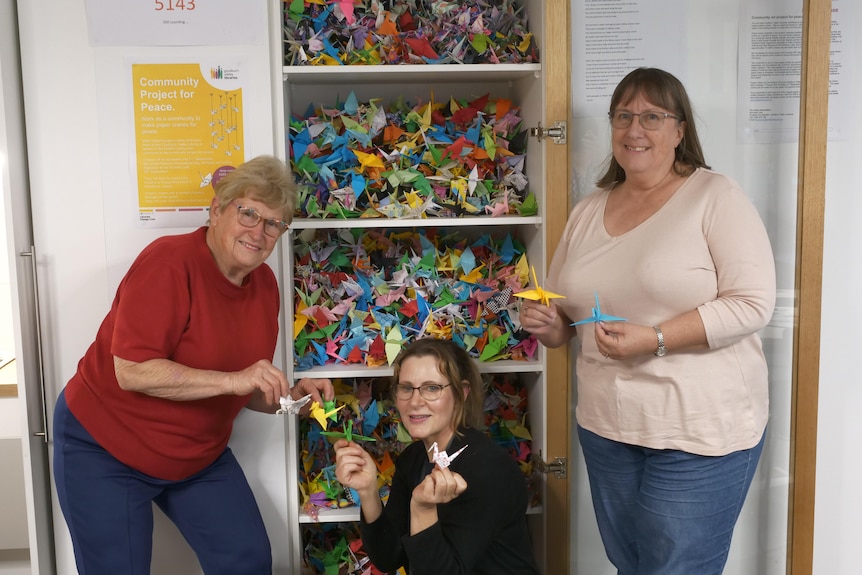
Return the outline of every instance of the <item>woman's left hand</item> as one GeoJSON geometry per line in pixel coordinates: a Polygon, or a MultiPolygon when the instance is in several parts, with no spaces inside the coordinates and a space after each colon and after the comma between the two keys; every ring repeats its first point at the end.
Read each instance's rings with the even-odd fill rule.
{"type": "Polygon", "coordinates": [[[657,339],[655,330],[650,326],[639,325],[628,322],[597,322],[595,326],[595,340],[599,353],[610,359],[624,359],[653,353],[657,347],[657,339]]]}
{"type": "Polygon", "coordinates": [[[434,469],[413,490],[412,501],[420,506],[436,506],[437,504],[450,502],[466,490],[467,484],[461,475],[447,468],[443,469],[435,465],[434,469]]]}
{"type": "Polygon", "coordinates": [[[450,502],[466,490],[467,484],[461,475],[453,471],[435,466],[431,473],[426,476],[414,489],[410,503],[410,531],[411,535],[418,533],[435,524],[438,520],[437,505],[450,502]]]}

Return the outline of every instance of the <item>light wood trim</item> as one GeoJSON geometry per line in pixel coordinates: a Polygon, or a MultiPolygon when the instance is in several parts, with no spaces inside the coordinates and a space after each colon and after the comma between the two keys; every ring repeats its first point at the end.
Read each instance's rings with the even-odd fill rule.
{"type": "Polygon", "coordinates": [[[17,384],[0,384],[0,397],[18,397],[18,388],[17,384]]]}
{"type": "MultiPolygon", "coordinates": [[[[571,52],[570,7],[569,0],[546,0],[544,4],[544,49],[542,54],[545,88],[545,116],[543,125],[548,126],[557,121],[569,121],[571,105],[570,56],[571,52]]],[[[547,350],[546,381],[547,396],[546,409],[548,429],[546,461],[557,457],[567,457],[570,474],[577,468],[571,450],[572,415],[570,409],[572,399],[570,355],[568,346],[547,350]]],[[[568,145],[557,145],[547,139],[544,148],[546,161],[545,188],[544,238],[549,262],[563,232],[569,211],[570,181],[570,157],[568,145]]],[[[546,519],[545,534],[547,557],[545,573],[568,574],[571,554],[570,515],[571,507],[570,488],[571,478],[559,479],[549,476],[545,509],[546,519]]]]}
{"type": "Polygon", "coordinates": [[[795,284],[798,308],[798,316],[794,337],[790,446],[790,483],[788,509],[787,572],[793,575],[811,575],[813,567],[814,518],[821,312],[823,241],[825,198],[829,65],[831,30],[831,0],[804,0],[801,68],[796,270],[795,284]]]}

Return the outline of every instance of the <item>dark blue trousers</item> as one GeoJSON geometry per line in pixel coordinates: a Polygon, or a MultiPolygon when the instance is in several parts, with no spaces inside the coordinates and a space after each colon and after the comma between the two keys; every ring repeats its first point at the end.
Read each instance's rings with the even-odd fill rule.
{"type": "Polygon", "coordinates": [[[181,481],[161,480],[139,472],[115,459],[96,442],[69,410],[61,392],[54,415],[54,474],[59,501],[71,535],[78,570],[81,575],[150,575],[153,532],[153,502],[173,521],[196,554],[206,575],[272,574],[272,557],[270,544],[256,500],[236,459],[229,448],[211,465],[197,474],[181,481]]]}

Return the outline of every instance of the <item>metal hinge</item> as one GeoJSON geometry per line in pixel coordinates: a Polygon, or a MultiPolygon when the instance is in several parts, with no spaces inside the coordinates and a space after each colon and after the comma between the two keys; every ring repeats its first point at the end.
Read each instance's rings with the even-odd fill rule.
{"type": "Polygon", "coordinates": [[[558,144],[566,144],[567,140],[567,123],[564,121],[557,121],[549,128],[543,128],[540,121],[538,127],[530,128],[530,135],[537,138],[540,143],[544,137],[550,137],[553,143],[558,144]]]}
{"type": "Polygon", "coordinates": [[[542,458],[540,454],[533,457],[533,462],[537,470],[544,474],[553,473],[555,478],[559,479],[563,479],[567,477],[567,458],[561,457],[557,457],[551,463],[545,462],[542,458]]]}

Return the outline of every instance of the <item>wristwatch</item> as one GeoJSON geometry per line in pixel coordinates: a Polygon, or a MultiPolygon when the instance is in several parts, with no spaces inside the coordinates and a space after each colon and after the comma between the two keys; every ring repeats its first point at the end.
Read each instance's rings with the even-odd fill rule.
{"type": "Polygon", "coordinates": [[[658,346],[654,354],[654,355],[658,357],[662,357],[667,354],[667,350],[665,346],[663,334],[661,328],[657,325],[652,326],[656,333],[658,341],[658,346]]]}

